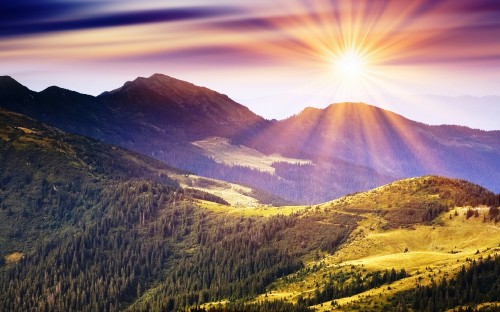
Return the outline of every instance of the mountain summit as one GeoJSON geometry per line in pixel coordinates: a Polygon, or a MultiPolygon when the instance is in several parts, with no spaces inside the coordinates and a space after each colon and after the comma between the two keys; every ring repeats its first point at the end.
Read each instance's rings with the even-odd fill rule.
{"type": "Polygon", "coordinates": [[[0,102],[26,102],[30,96],[32,92],[26,87],[21,84],[11,77],[9,76],[0,76],[0,102]]]}
{"type": "Polygon", "coordinates": [[[143,114],[149,121],[157,126],[177,124],[187,130],[190,136],[200,137],[208,134],[222,136],[231,136],[258,123],[262,123],[264,119],[251,112],[248,108],[233,101],[229,97],[206,88],[197,86],[191,83],[160,74],[155,74],[148,78],[141,77],[126,83],[118,89],[100,95],[99,100],[122,111],[126,110],[143,114]]]}

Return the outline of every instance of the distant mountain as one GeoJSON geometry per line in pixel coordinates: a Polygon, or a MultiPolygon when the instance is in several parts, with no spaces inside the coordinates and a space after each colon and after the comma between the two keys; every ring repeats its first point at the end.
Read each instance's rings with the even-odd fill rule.
{"type": "MultiPolygon", "coordinates": [[[[426,94],[400,94],[383,93],[377,98],[361,97],[354,102],[365,102],[404,116],[409,119],[426,123],[432,125],[460,125],[475,129],[488,130],[500,130],[500,119],[493,116],[500,116],[500,96],[496,95],[484,96],[473,96],[469,95],[453,96],[426,94]]],[[[295,114],[305,106],[310,106],[318,108],[324,108],[333,103],[341,102],[341,100],[322,94],[316,94],[296,93],[292,91],[288,93],[279,93],[251,98],[240,99],[239,102],[249,106],[255,112],[263,117],[274,118],[279,120],[287,118],[295,114]]]]}
{"type": "Polygon", "coordinates": [[[355,103],[334,104],[324,109],[308,108],[296,115],[281,121],[268,121],[253,113],[249,109],[214,91],[163,75],[155,74],[148,78],[141,77],[126,83],[122,87],[95,97],[52,86],[40,92],[31,91],[9,77],[0,77],[0,107],[27,115],[72,133],[84,135],[154,157],[169,165],[209,177],[248,185],[297,203],[318,203],[349,193],[366,190],[401,178],[430,174],[437,174],[466,179],[486,186],[496,192],[500,191],[500,131],[480,131],[458,126],[429,126],[373,106],[355,103]],[[273,163],[275,174],[217,162],[191,143],[208,137],[221,137],[267,154],[278,153],[285,156],[313,161],[311,165],[273,163]]]}
{"type": "MultiPolygon", "coordinates": [[[[194,172],[205,172],[221,167],[207,157],[197,148],[189,143],[209,136],[230,137],[247,133],[268,122],[251,112],[249,109],[214,91],[163,75],[155,74],[148,78],[141,77],[126,83],[122,87],[95,97],[52,86],[40,92],[34,92],[7,76],[0,77],[0,107],[30,116],[69,132],[87,136],[112,144],[121,146],[159,159],[170,165],[194,172]]],[[[211,175],[220,179],[221,175],[211,175]]],[[[257,182],[254,186],[261,186],[257,182]]]]}
{"type": "Polygon", "coordinates": [[[182,128],[182,133],[186,135],[189,139],[204,138],[208,135],[230,137],[248,129],[257,124],[264,122],[263,118],[253,113],[246,107],[235,102],[228,97],[206,88],[198,86],[160,74],[155,74],[148,78],[139,77],[133,81],[125,83],[121,88],[101,94],[98,98],[103,104],[114,108],[125,115],[140,116],[141,122],[147,122],[154,126],[162,128],[169,126],[182,128]]]}
{"type": "Polygon", "coordinates": [[[500,131],[485,131],[456,126],[431,126],[410,120],[386,110],[361,103],[342,103],[329,105],[326,109],[306,108],[302,112],[287,119],[271,123],[257,135],[236,140],[236,142],[269,153],[279,153],[285,156],[308,159],[318,162],[328,162],[330,158],[339,158],[352,163],[365,166],[387,175],[398,177],[418,176],[428,174],[436,174],[467,179],[487,186],[495,191],[500,191],[500,131]]]}

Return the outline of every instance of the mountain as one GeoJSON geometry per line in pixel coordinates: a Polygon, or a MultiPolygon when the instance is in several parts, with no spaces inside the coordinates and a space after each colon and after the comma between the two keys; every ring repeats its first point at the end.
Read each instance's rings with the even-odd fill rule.
{"type": "Polygon", "coordinates": [[[230,137],[248,129],[257,124],[261,123],[265,120],[251,112],[248,108],[233,101],[227,96],[205,88],[196,86],[190,83],[159,74],[155,74],[148,78],[140,77],[131,82],[127,82],[121,88],[101,94],[99,98],[105,105],[114,107],[125,114],[140,114],[143,122],[148,122],[157,127],[173,126],[180,127],[185,135],[190,139],[204,138],[208,135],[230,137]]]}
{"type": "Polygon", "coordinates": [[[486,186],[495,191],[500,191],[500,131],[484,131],[455,126],[429,126],[376,107],[359,103],[344,103],[331,105],[325,109],[308,108],[296,115],[281,121],[268,121],[252,113],[249,109],[214,91],[163,75],[155,74],[148,78],[138,78],[117,89],[94,97],[55,87],[50,87],[40,92],[33,92],[9,77],[0,77],[0,107],[24,114],[72,133],[83,135],[154,157],[168,165],[208,177],[246,185],[292,202],[303,204],[320,203],[346,194],[366,190],[406,177],[434,174],[466,179],[486,186]],[[238,164],[242,158],[226,158],[226,162],[217,161],[217,156],[228,146],[222,145],[220,151],[206,152],[196,142],[209,140],[229,141],[238,149],[247,151],[251,154],[274,154],[302,160],[298,163],[278,162],[271,163],[271,170],[264,171],[238,164]]]}
{"type": "MultiPolygon", "coordinates": [[[[463,95],[459,96],[450,96],[430,94],[404,94],[397,95],[383,92],[378,99],[358,99],[357,102],[367,102],[373,105],[402,115],[411,120],[420,121],[433,125],[460,125],[475,129],[490,130],[500,130],[500,121],[486,116],[500,116],[500,96],[496,95],[482,96],[463,95]]],[[[265,117],[280,119],[285,119],[295,114],[306,105],[322,108],[329,104],[340,102],[328,96],[317,94],[297,93],[293,91],[285,93],[279,93],[250,98],[239,99],[239,103],[244,103],[253,109],[253,111],[265,117]]]]}
{"type": "Polygon", "coordinates": [[[94,137],[121,145],[126,144],[138,149],[143,148],[137,135],[151,135],[151,139],[162,140],[166,135],[168,139],[179,134],[186,140],[193,140],[210,136],[219,136],[230,137],[248,129],[257,124],[264,122],[264,119],[254,114],[247,108],[233,101],[226,96],[202,87],[159,74],[155,74],[148,78],[141,77],[126,83],[120,88],[95,97],[52,86],[40,92],[33,92],[7,76],[0,77],[0,102],[2,107],[35,117],[42,121],[52,123],[65,130],[94,137]]]}
{"type": "Polygon", "coordinates": [[[330,158],[340,159],[371,168],[380,173],[395,177],[408,177],[429,174],[436,174],[467,179],[487,186],[496,191],[500,190],[498,182],[500,178],[500,131],[484,131],[455,126],[431,126],[413,121],[388,111],[362,103],[341,103],[331,105],[324,109],[306,108],[302,112],[287,119],[269,124],[267,128],[253,136],[236,140],[236,142],[268,153],[278,153],[290,157],[310,159],[316,162],[328,162],[330,158]]]}
{"type": "MultiPolygon", "coordinates": [[[[399,181],[365,193],[354,194],[319,206],[271,207],[231,207],[222,198],[182,186],[189,179],[196,179],[198,188],[207,183],[149,157],[91,139],[67,133],[17,113],[0,110],[0,277],[0,306],[7,311],[45,310],[52,311],[177,311],[192,307],[195,312],[198,305],[231,300],[227,305],[228,311],[308,311],[307,307],[332,299],[324,290],[330,280],[336,283],[338,278],[354,287],[346,288],[345,296],[356,295],[363,291],[377,291],[378,287],[405,290],[400,284],[415,286],[415,278],[428,276],[422,266],[437,268],[436,259],[446,260],[448,276],[454,276],[453,266],[464,263],[465,257],[477,258],[495,254],[498,243],[497,213],[483,205],[499,206],[498,196],[479,186],[466,181],[430,176],[399,181]],[[430,237],[434,243],[441,236],[447,248],[456,245],[457,255],[446,250],[429,251],[434,256],[417,264],[401,261],[400,245],[411,243],[407,257],[417,257],[430,237]],[[404,271],[399,266],[394,276],[390,275],[389,256],[404,264],[404,271]],[[387,278],[372,264],[386,260],[387,278]],[[480,210],[481,218],[463,216],[465,209],[480,210]],[[410,216],[419,216],[405,223],[393,213],[410,216]],[[360,275],[360,279],[350,279],[345,267],[360,275]],[[398,248],[397,254],[388,253],[388,248],[398,248]],[[401,237],[401,242],[395,243],[394,236],[401,237]],[[453,209],[461,212],[452,218],[453,209]],[[472,205],[477,208],[461,208],[465,205],[472,205]],[[287,301],[281,301],[285,290],[287,301]],[[253,298],[264,299],[256,304],[253,298]],[[372,278],[379,273],[381,279],[372,278]]],[[[478,283],[471,291],[489,293],[490,288],[478,283]]],[[[495,285],[494,276],[485,268],[490,284],[495,285]]],[[[391,291],[390,296],[401,296],[391,291]]]]}
{"type": "MultiPolygon", "coordinates": [[[[228,206],[224,200],[195,189],[181,188],[177,179],[187,179],[189,175],[153,159],[91,139],[65,133],[19,114],[0,110],[0,276],[0,307],[9,311],[44,310],[58,311],[119,310],[177,310],[189,305],[226,298],[240,298],[259,293],[271,282],[302,267],[302,257],[315,249],[336,247],[351,230],[340,225],[320,226],[322,231],[309,233],[307,244],[299,244],[314,218],[298,218],[290,213],[303,209],[248,208],[241,210],[228,206]]],[[[342,223],[354,225],[355,217],[342,223]]]]}

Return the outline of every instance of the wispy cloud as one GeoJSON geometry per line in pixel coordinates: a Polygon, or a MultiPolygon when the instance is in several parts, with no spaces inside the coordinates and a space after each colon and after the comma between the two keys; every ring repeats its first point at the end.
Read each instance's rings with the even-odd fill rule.
{"type": "Polygon", "coordinates": [[[224,16],[237,13],[239,9],[230,6],[208,7],[178,7],[147,9],[123,12],[119,11],[105,11],[95,2],[74,2],[64,1],[60,2],[50,1],[22,0],[10,3],[0,2],[0,37],[11,37],[21,35],[28,35],[59,31],[67,31],[146,24],[200,19],[224,16]]]}

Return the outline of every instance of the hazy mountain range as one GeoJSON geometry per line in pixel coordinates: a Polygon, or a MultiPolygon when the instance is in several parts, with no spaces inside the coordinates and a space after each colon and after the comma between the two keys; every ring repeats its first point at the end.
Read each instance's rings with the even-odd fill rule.
{"type": "Polygon", "coordinates": [[[456,126],[430,126],[410,120],[386,110],[360,103],[347,103],[333,104],[324,109],[307,108],[294,116],[280,121],[269,121],[257,115],[244,106],[217,92],[160,74],[156,74],[148,78],[141,77],[126,83],[121,87],[95,97],[56,87],[50,87],[40,92],[34,92],[9,77],[0,77],[0,107],[23,114],[70,132],[87,136],[152,156],[172,166],[210,177],[246,184],[296,203],[317,203],[349,193],[369,189],[400,178],[430,174],[436,174],[465,179],[483,185],[496,192],[500,190],[500,131],[485,131],[456,126]],[[278,153],[283,156],[307,160],[310,164],[274,163],[275,174],[214,161],[211,156],[190,143],[209,137],[228,138],[234,144],[240,144],[266,154],[278,153]]]}
{"type": "MultiPolygon", "coordinates": [[[[430,94],[408,94],[404,95],[382,94],[380,99],[364,99],[363,101],[402,115],[410,119],[435,125],[447,124],[452,125],[461,125],[476,129],[489,130],[500,130],[500,120],[493,118],[488,118],[484,116],[500,116],[500,96],[496,95],[484,96],[473,96],[469,95],[453,96],[430,94]]],[[[306,105],[318,108],[323,108],[335,101],[328,97],[316,94],[307,94],[290,92],[265,95],[255,98],[241,99],[240,102],[253,108],[254,112],[265,114],[261,116],[281,119],[285,119],[297,113],[298,108],[306,105]]]]}
{"type": "Polygon", "coordinates": [[[427,126],[373,106],[357,103],[334,104],[325,109],[306,108],[303,112],[282,121],[267,121],[221,94],[161,75],[129,81],[122,88],[94,97],[54,87],[35,93],[8,77],[0,78],[0,308],[7,311],[188,311],[192,312],[281,311],[322,311],[336,309],[344,311],[441,311],[468,306],[485,311],[497,311],[500,300],[499,195],[469,181],[437,176],[423,176],[390,182],[400,175],[417,175],[427,171],[474,178],[498,189],[499,131],[489,132],[454,126],[427,126]],[[218,181],[168,166],[165,162],[210,176],[224,178],[218,181]],[[289,201],[323,203],[316,205],[289,206],[289,201]],[[335,194],[374,188],[335,199],[335,194]],[[254,188],[227,182],[240,181],[254,188]]]}

